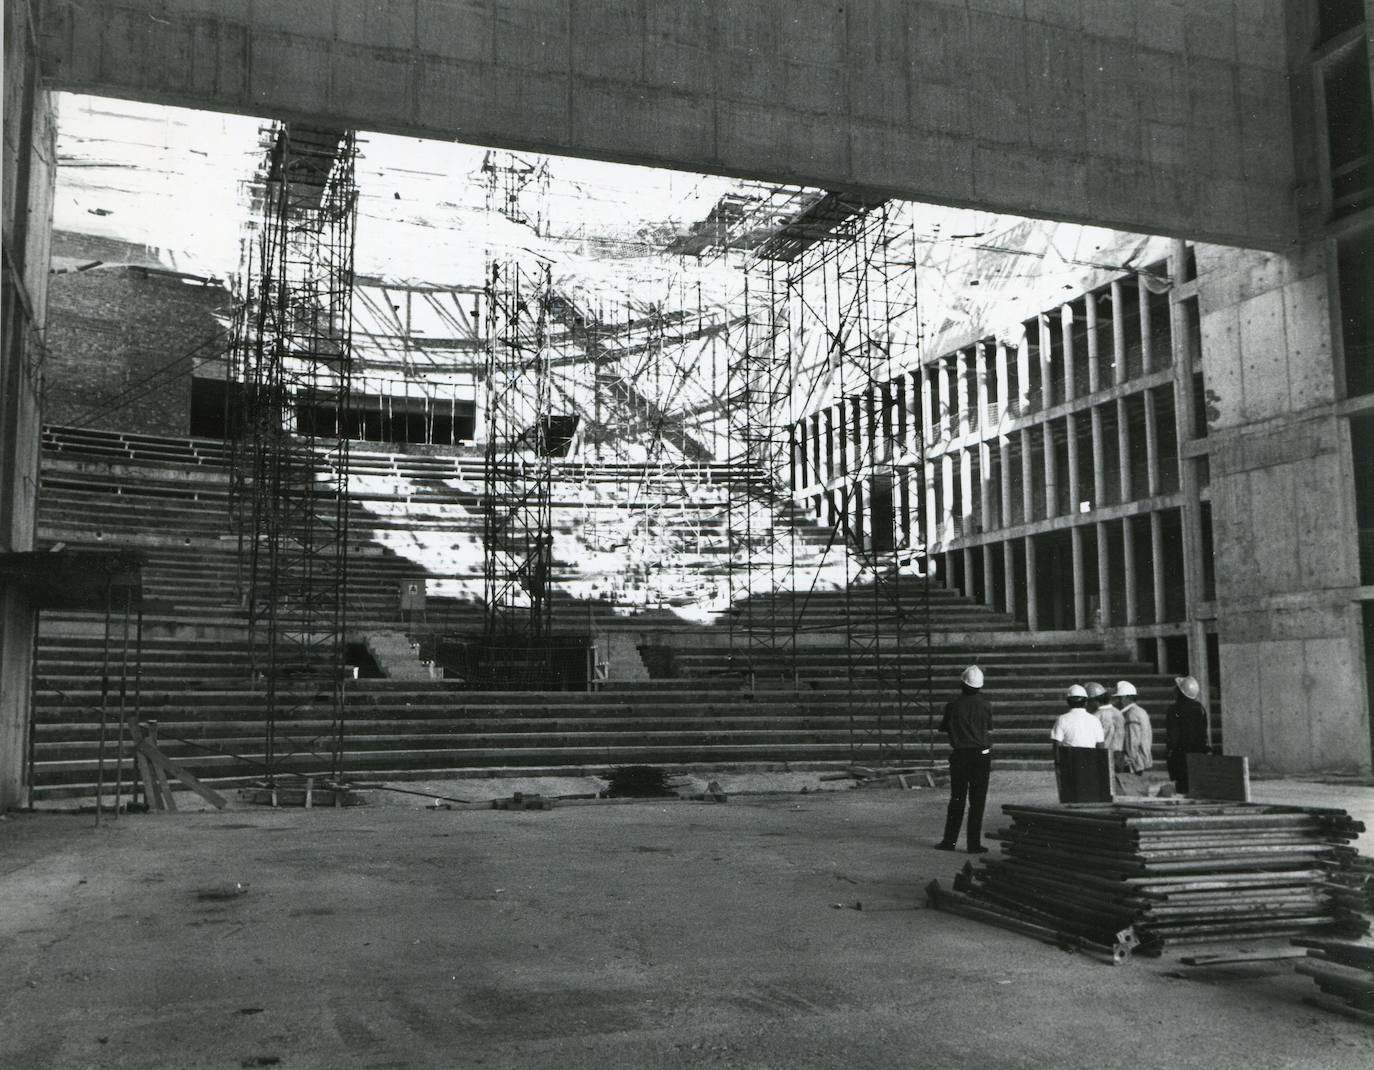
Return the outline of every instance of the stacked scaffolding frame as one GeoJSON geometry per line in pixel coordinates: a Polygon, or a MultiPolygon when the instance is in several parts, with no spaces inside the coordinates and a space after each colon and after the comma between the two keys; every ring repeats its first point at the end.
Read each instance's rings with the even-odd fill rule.
{"type": "Polygon", "coordinates": [[[357,198],[355,175],[356,138],[349,130],[276,122],[264,130],[265,161],[252,186],[254,221],[247,238],[229,376],[238,394],[243,426],[231,440],[231,506],[239,539],[240,591],[247,611],[253,681],[263,689],[264,732],[263,771],[270,785],[283,773],[343,775],[345,692],[349,445],[346,433],[353,369],[351,301],[357,198]]]}

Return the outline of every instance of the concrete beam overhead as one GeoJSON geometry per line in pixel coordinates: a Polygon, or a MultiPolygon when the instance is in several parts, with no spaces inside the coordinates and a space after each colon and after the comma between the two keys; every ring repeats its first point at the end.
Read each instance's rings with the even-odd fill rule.
{"type": "Polygon", "coordinates": [[[326,120],[365,129],[847,189],[1262,248],[1284,248],[1297,234],[1281,0],[1257,0],[1243,12],[1229,0],[1143,0],[1127,3],[1032,0],[911,0],[859,0],[843,9],[817,0],[712,0],[685,6],[673,0],[395,0],[107,0],[79,5],[41,0],[43,71],[52,88],[280,118],[326,120]]]}

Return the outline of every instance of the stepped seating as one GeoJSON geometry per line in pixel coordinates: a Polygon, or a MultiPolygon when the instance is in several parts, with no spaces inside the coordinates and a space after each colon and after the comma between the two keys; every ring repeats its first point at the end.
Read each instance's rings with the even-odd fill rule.
{"type": "MultiPolygon", "coordinates": [[[[669,647],[671,659],[649,659],[654,679],[605,681],[589,692],[471,693],[454,681],[356,680],[346,684],[344,759],[348,775],[359,779],[439,776],[463,768],[573,769],[643,762],[673,764],[826,763],[893,758],[917,760],[928,755],[939,707],[954,694],[959,669],[975,658],[988,671],[990,697],[998,704],[997,746],[1000,758],[1044,763],[1048,729],[1069,679],[1133,679],[1147,708],[1163,710],[1171,685],[1143,665],[1089,642],[1046,646],[1012,619],[941,588],[924,597],[920,580],[904,578],[896,585],[906,608],[900,626],[886,596],[867,589],[759,593],[706,623],[689,624],[671,610],[628,610],[597,594],[627,556],[610,541],[601,566],[590,551],[601,537],[593,518],[605,514],[679,549],[676,566],[707,584],[742,561],[723,511],[735,472],[716,465],[698,465],[701,480],[684,502],[675,499],[684,470],[658,471],[643,465],[563,465],[556,516],[555,619],[573,631],[633,629],[647,645],[669,647]],[[798,652],[766,649],[765,638],[778,624],[797,633],[798,652]],[[641,515],[615,502],[632,488],[640,495],[641,515]],[[924,643],[926,606],[934,640],[924,643]],[[934,687],[923,693],[928,663],[934,687]]],[[[166,752],[209,781],[230,784],[257,778],[264,749],[264,694],[253,682],[244,608],[238,592],[238,545],[228,520],[228,462],[219,442],[50,429],[45,435],[39,521],[41,544],[136,546],[147,551],[145,631],[137,684],[140,717],[156,719],[166,752]]],[[[477,631],[481,623],[481,458],[355,452],[350,484],[348,618],[353,638],[371,628],[400,630],[399,585],[423,576],[430,587],[427,612],[410,630],[477,631]]],[[[104,627],[97,614],[44,613],[36,662],[34,752],[38,799],[90,794],[96,779],[104,627]]],[[[333,712],[315,687],[285,684],[278,715],[287,736],[327,737],[333,712]]],[[[809,554],[798,574],[817,562],[833,536],[794,506],[773,508],[770,522],[809,554]]],[[[302,750],[284,768],[304,773],[325,771],[325,759],[302,750]]]]}

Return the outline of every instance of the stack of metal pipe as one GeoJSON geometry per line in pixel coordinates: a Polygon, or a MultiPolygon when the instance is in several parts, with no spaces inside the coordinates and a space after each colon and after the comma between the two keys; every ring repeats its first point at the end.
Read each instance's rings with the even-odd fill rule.
{"type": "Polygon", "coordinates": [[[1324,939],[1301,938],[1293,940],[1294,944],[1308,949],[1306,959],[1296,964],[1296,971],[1311,977],[1324,995],[1304,997],[1306,1003],[1374,1025],[1374,947],[1324,939]]]}
{"type": "Polygon", "coordinates": [[[1004,857],[963,873],[954,886],[986,910],[1107,945],[1130,929],[1140,943],[1137,952],[1158,952],[1168,946],[1328,932],[1357,937],[1370,929],[1351,884],[1369,862],[1349,845],[1365,828],[1344,810],[1171,800],[1167,802],[1002,807],[1013,823],[997,834],[1004,857]]]}

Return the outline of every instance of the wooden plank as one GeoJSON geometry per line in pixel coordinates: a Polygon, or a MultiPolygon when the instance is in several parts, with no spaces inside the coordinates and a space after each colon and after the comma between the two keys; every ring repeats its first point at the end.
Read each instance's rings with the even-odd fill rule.
{"type": "Polygon", "coordinates": [[[1306,1004],[1362,1022],[1368,1025],[1374,1025],[1374,1012],[1363,1010],[1346,1005],[1331,997],[1310,995],[1303,998],[1306,1004]]]}
{"type": "Polygon", "coordinates": [[[1251,802],[1251,788],[1247,757],[1196,753],[1187,755],[1189,798],[1246,802],[1251,802]]]}

